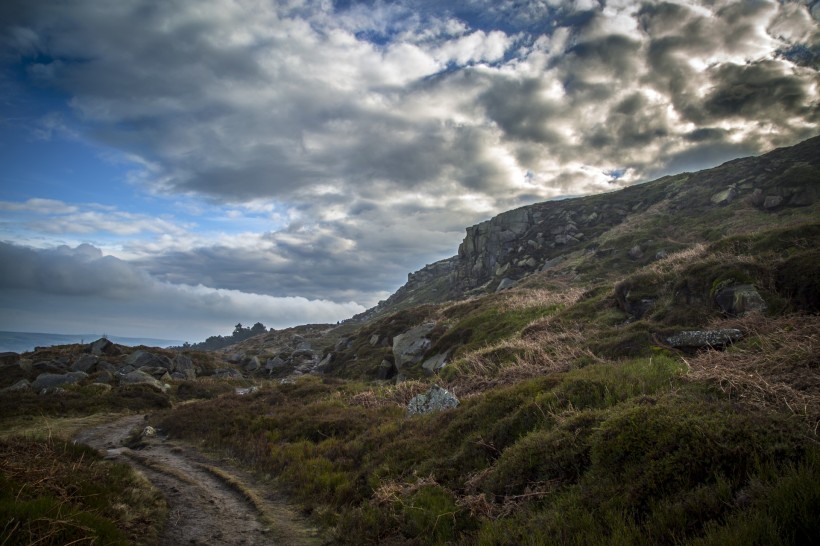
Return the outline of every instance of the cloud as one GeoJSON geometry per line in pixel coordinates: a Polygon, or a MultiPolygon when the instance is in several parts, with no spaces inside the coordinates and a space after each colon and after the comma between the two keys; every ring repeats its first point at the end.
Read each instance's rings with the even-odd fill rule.
{"type": "MultiPolygon", "coordinates": [[[[465,227],[505,210],[542,199],[604,191],[678,169],[694,170],[737,156],[793,143],[818,133],[817,26],[806,3],[763,0],[753,2],[582,0],[473,0],[448,4],[431,0],[344,2],[315,1],[258,3],[250,0],[177,2],[79,0],[68,4],[36,0],[9,0],[0,5],[1,62],[26,80],[70,97],[67,111],[32,124],[43,138],[72,135],[119,152],[133,167],[132,188],[161,200],[181,200],[180,211],[160,216],[44,200],[0,203],[3,238],[31,244],[94,242],[155,283],[261,294],[275,299],[297,294],[334,302],[373,303],[402,284],[407,272],[454,253],[465,227]]],[[[123,273],[121,292],[146,280],[123,273]]]]}
{"type": "Polygon", "coordinates": [[[325,300],[300,297],[276,297],[239,290],[209,288],[202,285],[177,284],[158,280],[137,266],[103,253],[91,245],[38,250],[0,242],[0,306],[3,317],[0,328],[15,331],[65,331],[67,323],[77,332],[102,331],[126,336],[136,324],[141,334],[167,338],[197,340],[227,329],[238,321],[249,323],[260,321],[270,327],[282,327],[295,324],[336,322],[364,310],[363,306],[352,302],[338,303],[325,300]]]}

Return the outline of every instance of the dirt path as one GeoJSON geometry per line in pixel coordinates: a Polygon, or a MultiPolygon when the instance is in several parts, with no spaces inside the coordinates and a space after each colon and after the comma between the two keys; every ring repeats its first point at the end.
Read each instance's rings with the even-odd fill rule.
{"type": "Polygon", "coordinates": [[[148,438],[144,448],[134,451],[122,445],[132,430],[145,424],[143,416],[135,415],[81,431],[74,439],[103,452],[108,458],[118,458],[130,464],[145,475],[164,495],[169,505],[169,519],[160,538],[160,545],[205,544],[211,545],[320,544],[316,531],[276,496],[256,486],[249,475],[205,456],[186,446],[158,438],[148,438]]]}

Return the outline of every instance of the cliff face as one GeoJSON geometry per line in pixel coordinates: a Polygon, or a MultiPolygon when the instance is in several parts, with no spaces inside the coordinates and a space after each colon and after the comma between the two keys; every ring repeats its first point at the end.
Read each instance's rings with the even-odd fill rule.
{"type": "Polygon", "coordinates": [[[365,319],[409,306],[460,298],[466,294],[490,291],[505,287],[534,273],[556,269],[565,274],[605,277],[608,272],[642,265],[665,253],[699,242],[708,242],[717,236],[765,225],[788,217],[791,209],[804,209],[801,214],[812,214],[807,208],[817,208],[820,197],[820,136],[791,147],[779,149],[762,156],[734,160],[713,169],[667,177],[600,195],[539,203],[506,212],[468,228],[456,256],[431,264],[408,276],[408,282],[389,298],[356,319],[365,319]]]}

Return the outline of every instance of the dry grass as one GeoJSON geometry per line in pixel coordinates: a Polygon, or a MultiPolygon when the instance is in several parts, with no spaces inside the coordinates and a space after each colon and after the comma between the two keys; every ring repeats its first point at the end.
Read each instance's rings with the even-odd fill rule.
{"type": "Polygon", "coordinates": [[[388,406],[393,406],[406,407],[410,400],[415,396],[429,389],[431,384],[423,381],[411,380],[392,385],[379,386],[370,389],[355,393],[347,398],[347,402],[352,405],[368,408],[380,408],[388,406]]]}
{"type": "Polygon", "coordinates": [[[512,290],[508,292],[507,296],[500,304],[500,308],[505,311],[510,311],[534,308],[545,308],[557,305],[562,306],[568,306],[577,302],[583,292],[580,288],[567,286],[560,290],[548,289],[548,288],[512,290]]]}
{"type": "Polygon", "coordinates": [[[820,425],[820,316],[793,316],[778,318],[766,318],[759,315],[754,315],[730,321],[722,321],[715,327],[728,328],[737,328],[744,332],[744,341],[725,351],[704,351],[688,361],[690,368],[688,376],[693,379],[714,382],[726,393],[744,403],[759,407],[786,410],[806,420],[817,435],[820,425]]]}

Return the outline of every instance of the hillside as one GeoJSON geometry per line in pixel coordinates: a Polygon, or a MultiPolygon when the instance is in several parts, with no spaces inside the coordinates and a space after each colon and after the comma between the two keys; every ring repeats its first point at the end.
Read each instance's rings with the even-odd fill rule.
{"type": "MultiPolygon", "coordinates": [[[[511,211],[468,229],[457,255],[410,274],[406,285],[374,309],[340,325],[309,325],[261,334],[217,352],[138,350],[155,355],[150,370],[138,368],[141,357],[116,347],[75,383],[41,394],[25,387],[0,392],[5,427],[36,411],[55,417],[125,408],[151,412],[147,421],[169,439],[207,449],[256,475],[274,496],[285,492],[337,544],[643,544],[647,545],[812,544],[820,541],[820,280],[820,137],[758,157],[737,160],[709,170],[667,177],[603,195],[541,203],[511,211]],[[123,384],[117,373],[127,365],[161,383],[123,384]],[[109,388],[93,387],[106,372],[109,388]]],[[[88,347],[70,346],[3,358],[4,385],[37,381],[41,370],[57,375],[75,367],[88,347]]],[[[1,482],[6,507],[23,484],[1,482]]]]}

